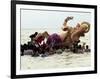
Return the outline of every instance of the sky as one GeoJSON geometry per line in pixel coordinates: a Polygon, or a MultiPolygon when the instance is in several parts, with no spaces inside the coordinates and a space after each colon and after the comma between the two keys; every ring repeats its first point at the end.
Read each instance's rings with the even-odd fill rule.
{"type": "Polygon", "coordinates": [[[66,11],[55,11],[41,10],[31,10],[33,9],[29,10],[22,9],[21,12],[21,26],[22,30],[24,28],[61,28],[62,25],[66,17],[71,16],[75,17],[73,18],[74,19],[70,21],[69,20],[68,25],[74,27],[77,23],[81,23],[83,21],[91,22],[91,13],[87,12],[80,12],[66,11]]]}

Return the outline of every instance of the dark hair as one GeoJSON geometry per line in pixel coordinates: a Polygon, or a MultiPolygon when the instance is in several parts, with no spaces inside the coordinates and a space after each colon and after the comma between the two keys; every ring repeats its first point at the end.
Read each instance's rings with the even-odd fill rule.
{"type": "Polygon", "coordinates": [[[24,49],[27,50],[28,45],[25,43],[23,46],[24,49]]]}
{"type": "Polygon", "coordinates": [[[86,45],[86,49],[90,48],[88,47],[90,46],[86,45]]]}
{"type": "Polygon", "coordinates": [[[77,43],[80,43],[80,40],[78,40],[77,43]]]}
{"type": "Polygon", "coordinates": [[[83,47],[80,45],[77,47],[80,49],[83,47]]]}
{"type": "Polygon", "coordinates": [[[37,33],[39,32],[35,32],[35,35],[39,34],[37,33]]]}
{"type": "Polygon", "coordinates": [[[39,32],[36,32],[28,37],[32,38],[30,39],[35,38],[38,33],[39,32]]]}

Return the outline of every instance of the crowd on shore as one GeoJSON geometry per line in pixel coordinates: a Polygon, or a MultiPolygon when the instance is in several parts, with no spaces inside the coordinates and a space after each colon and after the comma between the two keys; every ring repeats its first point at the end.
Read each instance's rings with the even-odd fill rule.
{"type": "Polygon", "coordinates": [[[51,46],[49,43],[48,45],[48,41],[44,41],[44,39],[40,34],[37,40],[36,36],[40,33],[36,32],[34,34],[30,35],[30,37],[31,41],[28,41],[27,44],[25,44],[21,45],[21,56],[25,55],[26,54],[30,55],[34,57],[36,57],[40,56],[44,57],[55,54],[60,54],[64,52],[68,52],[79,53],[90,52],[89,46],[87,45],[85,44],[87,43],[83,43],[83,45],[77,43],[80,43],[80,40],[73,44],[72,47],[68,47],[67,45],[65,46],[64,44],[64,46],[60,44],[59,45],[55,45],[55,47],[52,42],[51,46]]]}

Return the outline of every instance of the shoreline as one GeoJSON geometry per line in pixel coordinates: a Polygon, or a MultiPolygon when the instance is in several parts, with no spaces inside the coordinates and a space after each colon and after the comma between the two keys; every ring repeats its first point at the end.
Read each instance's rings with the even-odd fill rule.
{"type": "Polygon", "coordinates": [[[63,52],[63,53],[59,55],[60,54],[56,54],[46,57],[39,57],[41,56],[37,57],[32,57],[29,55],[21,56],[21,67],[22,71],[24,68],[25,70],[30,69],[47,69],[50,68],[48,69],[55,68],[64,68],[79,67],[87,67],[92,65],[90,65],[91,63],[90,59],[91,61],[91,53],[90,52],[88,53],[85,52],[84,54],[77,54],[69,52],[63,52]]]}

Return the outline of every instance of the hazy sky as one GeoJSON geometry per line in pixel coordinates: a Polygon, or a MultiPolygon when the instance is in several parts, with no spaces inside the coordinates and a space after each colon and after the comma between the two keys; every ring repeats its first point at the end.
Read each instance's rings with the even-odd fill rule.
{"type": "Polygon", "coordinates": [[[72,16],[75,18],[67,24],[71,25],[69,26],[74,26],[79,22],[85,21],[90,22],[91,22],[91,13],[77,12],[71,12],[67,11],[65,12],[55,11],[51,11],[37,10],[21,10],[21,28],[61,28],[62,24],[63,24],[64,20],[67,16],[72,16]]]}

